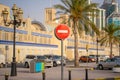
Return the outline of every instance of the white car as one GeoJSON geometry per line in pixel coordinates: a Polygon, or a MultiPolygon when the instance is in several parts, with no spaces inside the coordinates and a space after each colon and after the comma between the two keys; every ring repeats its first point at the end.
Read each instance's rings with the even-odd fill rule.
{"type": "Polygon", "coordinates": [[[120,58],[109,58],[104,61],[98,63],[97,68],[101,70],[106,69],[104,68],[112,69],[114,66],[119,65],[120,65],[120,58]]]}
{"type": "Polygon", "coordinates": [[[53,61],[49,59],[48,60],[45,56],[41,55],[26,55],[24,62],[24,67],[29,68],[30,66],[30,62],[35,59],[43,61],[45,63],[45,67],[52,67],[53,65],[53,61]]]}
{"type": "MultiPolygon", "coordinates": [[[[47,55],[43,55],[46,56],[49,60],[50,58],[53,62],[53,67],[55,67],[59,65],[61,65],[61,56],[57,55],[49,54],[45,54],[47,55]]],[[[66,65],[66,61],[65,57],[63,57],[63,62],[62,60],[64,67],[66,65]]]]}
{"type": "Polygon", "coordinates": [[[5,63],[5,56],[6,55],[0,54],[0,68],[3,67],[4,67],[5,63]]]}
{"type": "Polygon", "coordinates": [[[98,59],[100,60],[98,61],[104,61],[109,58],[111,58],[109,56],[105,55],[99,55],[98,59]]]}

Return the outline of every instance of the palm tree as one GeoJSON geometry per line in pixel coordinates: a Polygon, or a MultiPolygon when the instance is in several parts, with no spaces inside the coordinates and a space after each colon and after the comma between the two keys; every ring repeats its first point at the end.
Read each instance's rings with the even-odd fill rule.
{"type": "MultiPolygon", "coordinates": [[[[88,14],[91,12],[95,11],[97,9],[95,9],[97,5],[97,4],[94,3],[88,4],[88,0],[62,0],[60,1],[64,4],[58,4],[54,6],[55,8],[61,10],[56,13],[61,14],[67,14],[69,16],[69,20],[68,18],[67,22],[69,26],[70,27],[71,27],[74,37],[75,41],[74,46],[75,47],[74,51],[75,57],[74,55],[75,59],[74,66],[77,66],[75,67],[79,66],[79,62],[78,51],[78,34],[80,35],[82,31],[90,32],[91,30],[91,29],[95,31],[97,32],[95,33],[99,33],[99,30],[98,29],[94,24],[88,17],[88,14]]],[[[58,20],[60,18],[59,16],[58,20]]]]}
{"type": "Polygon", "coordinates": [[[110,56],[112,56],[112,48],[113,44],[116,45],[118,45],[120,42],[120,35],[118,35],[118,31],[120,30],[120,26],[114,26],[116,25],[112,23],[112,24],[107,25],[104,29],[103,27],[103,31],[105,32],[104,36],[102,32],[102,36],[103,35],[101,39],[99,41],[101,45],[103,45],[108,46],[109,44],[110,48],[110,56]]]}

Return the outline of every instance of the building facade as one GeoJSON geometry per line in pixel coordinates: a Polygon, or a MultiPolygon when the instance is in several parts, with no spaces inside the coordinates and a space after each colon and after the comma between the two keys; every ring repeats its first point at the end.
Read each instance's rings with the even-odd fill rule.
{"type": "MultiPolygon", "coordinates": [[[[55,12],[56,12],[55,9],[51,8],[46,8],[45,11],[45,24],[40,23],[42,22],[35,21],[31,21],[31,20],[29,17],[25,19],[24,18],[25,24],[25,26],[22,25],[17,28],[16,33],[16,53],[15,51],[16,57],[16,61],[18,62],[22,62],[27,54],[43,55],[46,54],[54,54],[61,55],[61,41],[56,38],[54,33],[54,29],[59,23],[59,21],[54,21],[53,19],[56,17],[55,12]]],[[[6,56],[7,60],[7,62],[11,62],[12,61],[13,51],[13,25],[7,26],[5,26],[3,21],[2,10],[4,10],[4,8],[7,8],[10,13],[10,7],[0,4],[0,40],[0,54],[4,54],[6,56]]],[[[79,56],[83,55],[87,55],[88,54],[86,51],[86,45],[90,44],[89,45],[89,54],[97,54],[97,48],[96,37],[92,37],[88,35],[86,35],[83,31],[83,36],[79,37],[79,52],[79,56]]],[[[67,39],[64,40],[63,44],[64,56],[71,60],[75,59],[74,58],[74,37],[71,32],[70,35],[67,39]]],[[[99,55],[109,55],[109,47],[106,47],[98,45],[98,49],[99,55]]],[[[100,25],[98,26],[102,28],[103,25],[101,24],[103,23],[101,19],[103,19],[102,18],[98,21],[101,23],[95,23],[100,25]]],[[[103,16],[104,10],[100,9],[99,17],[103,16]]],[[[117,56],[118,54],[119,48],[115,48],[114,50],[116,54],[117,56]]],[[[67,19],[67,15],[62,15],[60,16],[65,16],[67,19]]],[[[8,20],[10,20],[10,15],[9,13],[9,17],[8,20]]],[[[96,22],[98,19],[96,17],[96,22]]]]}

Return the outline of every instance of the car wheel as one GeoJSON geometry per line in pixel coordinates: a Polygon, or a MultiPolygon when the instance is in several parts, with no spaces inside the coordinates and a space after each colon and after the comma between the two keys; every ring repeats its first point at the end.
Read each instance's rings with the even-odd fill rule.
{"type": "Polygon", "coordinates": [[[3,68],[4,66],[4,64],[2,62],[0,65],[0,68],[3,68]]]}
{"type": "Polygon", "coordinates": [[[24,68],[29,68],[29,64],[26,62],[24,66],[26,67],[24,68]]]}
{"type": "Polygon", "coordinates": [[[51,68],[51,66],[47,66],[47,68],[51,68]]]}
{"type": "Polygon", "coordinates": [[[101,65],[99,65],[98,68],[99,70],[103,70],[103,66],[101,65]]]}
{"type": "Polygon", "coordinates": [[[66,64],[63,64],[63,66],[66,66],[66,64]]]}
{"type": "Polygon", "coordinates": [[[55,62],[53,62],[53,67],[56,67],[57,65],[57,63],[55,62]]]}

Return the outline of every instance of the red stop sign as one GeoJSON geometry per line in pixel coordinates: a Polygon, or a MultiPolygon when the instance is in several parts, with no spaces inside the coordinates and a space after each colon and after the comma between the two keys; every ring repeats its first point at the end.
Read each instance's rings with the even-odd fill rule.
{"type": "Polygon", "coordinates": [[[58,25],[55,29],[55,34],[57,38],[62,40],[68,37],[70,33],[69,27],[64,24],[62,24],[58,25]]]}

